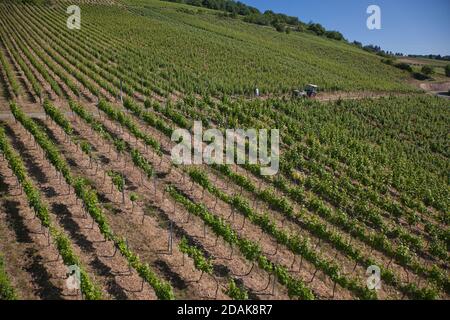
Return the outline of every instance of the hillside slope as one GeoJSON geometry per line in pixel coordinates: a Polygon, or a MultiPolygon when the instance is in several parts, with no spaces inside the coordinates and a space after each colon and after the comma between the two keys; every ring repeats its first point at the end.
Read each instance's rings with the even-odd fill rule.
{"type": "Polygon", "coordinates": [[[5,262],[5,272],[20,297],[63,298],[67,292],[61,277],[49,277],[73,262],[85,270],[82,291],[86,298],[123,299],[223,299],[241,297],[255,299],[449,299],[450,207],[448,125],[450,121],[449,101],[411,91],[402,81],[406,74],[379,62],[379,58],[349,45],[302,33],[280,34],[270,29],[217,17],[213,11],[155,1],[82,0],[82,30],[69,30],[66,26],[68,3],[33,7],[0,0],[0,151],[0,231],[0,250],[5,262]],[[180,128],[192,131],[195,121],[201,121],[204,128],[280,129],[280,170],[276,176],[261,176],[261,165],[175,165],[171,157],[173,131],[180,128]],[[378,91],[378,99],[336,99],[325,103],[319,100],[280,98],[279,94],[310,81],[328,89],[378,91]],[[367,287],[367,267],[380,266],[383,287],[377,292],[367,287]],[[60,231],[44,237],[28,232],[51,223],[60,231]],[[237,96],[253,91],[255,85],[274,95],[258,99],[237,96]],[[17,252],[24,252],[19,239],[29,236],[30,259],[17,259],[17,252]],[[54,264],[39,263],[54,256],[59,248],[66,258],[54,264]],[[35,280],[34,273],[50,275],[44,282],[35,280]],[[52,245],[62,238],[63,248],[52,245]],[[39,209],[39,219],[29,219],[39,209]]]}
{"type": "Polygon", "coordinates": [[[140,62],[133,55],[121,62],[126,67],[132,62],[141,65],[144,70],[153,70],[155,76],[163,79],[167,88],[175,88],[184,92],[207,92],[215,95],[252,93],[256,86],[264,93],[275,93],[290,92],[293,88],[300,87],[308,83],[314,83],[327,91],[343,90],[348,91],[370,90],[375,91],[407,91],[414,90],[402,83],[407,74],[381,63],[380,58],[342,42],[321,38],[312,34],[294,32],[290,34],[279,33],[270,28],[253,25],[234,19],[218,17],[216,11],[152,0],[126,0],[123,6],[96,6],[82,7],[83,33],[92,26],[114,35],[121,40],[122,48],[118,48],[125,56],[130,48],[137,50],[141,56],[140,62]]]}

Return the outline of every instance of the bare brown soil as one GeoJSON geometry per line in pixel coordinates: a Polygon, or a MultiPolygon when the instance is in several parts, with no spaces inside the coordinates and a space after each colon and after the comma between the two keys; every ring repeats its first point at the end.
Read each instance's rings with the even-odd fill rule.
{"type": "MultiPolygon", "coordinates": [[[[217,270],[231,270],[221,277],[215,275],[223,290],[227,283],[226,275],[239,274],[250,268],[243,258],[235,254],[232,260],[216,258],[224,255],[224,252],[230,251],[227,245],[219,241],[217,245],[210,248],[211,244],[215,242],[215,237],[209,235],[204,239],[202,223],[198,221],[187,224],[183,223],[188,215],[183,208],[173,209],[175,204],[161,191],[162,187],[158,187],[155,194],[154,185],[151,181],[141,183],[141,172],[134,167],[127,164],[132,162],[128,157],[120,156],[118,162],[116,153],[110,151],[111,147],[96,136],[88,136],[89,140],[97,149],[96,153],[101,156],[101,168],[88,169],[89,159],[78,151],[74,157],[76,148],[72,145],[71,150],[65,154],[71,154],[71,163],[85,163],[83,170],[91,173],[90,178],[107,201],[114,204],[114,208],[119,208],[115,214],[109,215],[111,224],[118,233],[125,236],[135,251],[149,263],[157,268],[161,260],[178,273],[178,278],[183,279],[183,283],[188,284],[186,288],[182,285],[174,283],[174,287],[180,289],[179,294],[195,298],[205,298],[205,292],[210,298],[214,297],[217,286],[214,280],[203,277],[201,283],[197,283],[195,275],[199,276],[198,271],[180,266],[183,258],[179,252],[177,246],[181,236],[187,236],[203,247],[214,260],[217,270]],[[123,206],[122,202],[122,196],[111,184],[110,180],[103,171],[107,169],[122,172],[128,181],[126,201],[123,206]],[[167,255],[168,221],[172,221],[173,224],[179,231],[174,240],[172,255],[167,255]],[[133,206],[129,200],[129,192],[139,193],[140,201],[133,206]]],[[[267,277],[262,274],[258,281],[252,284],[254,288],[260,288],[262,277],[267,283],[267,277]]],[[[241,279],[245,285],[252,283],[250,278],[241,279]]],[[[276,293],[273,297],[282,298],[287,296],[276,293]]],[[[91,129],[85,128],[79,132],[88,133],[91,129]]],[[[77,121],[77,126],[81,129],[83,124],[77,121]]],[[[225,298],[219,290],[219,297],[225,298]]],[[[167,278],[167,273],[160,276],[167,278]]],[[[260,272],[253,271],[257,276],[260,272]]],[[[277,285],[276,292],[280,290],[277,285]]],[[[188,259],[185,259],[186,267],[188,259]]]]}
{"type": "Polygon", "coordinates": [[[68,299],[81,299],[80,295],[75,292],[70,292],[65,284],[67,269],[47,233],[43,231],[41,224],[29,207],[25,195],[12,172],[8,167],[6,160],[0,158],[0,173],[2,189],[0,203],[0,251],[4,257],[7,272],[21,299],[49,299],[53,300],[68,299]]]}
{"type": "MultiPolygon", "coordinates": [[[[185,174],[178,170],[172,168],[170,158],[166,156],[162,159],[155,159],[155,155],[150,155],[146,158],[151,161],[159,173],[165,176],[162,180],[167,184],[175,185],[198,202],[202,202],[216,214],[224,218],[231,217],[229,205],[225,204],[220,201],[216,201],[215,197],[212,196],[201,199],[197,198],[204,192],[196,185],[192,186],[185,174]]],[[[265,234],[261,235],[261,230],[247,223],[241,231],[252,240],[257,241],[261,244],[265,252],[273,252],[277,250],[277,246],[269,236],[268,238],[265,234]]],[[[141,143],[136,144],[135,139],[126,134],[123,134],[116,124],[106,121],[105,125],[115,131],[117,135],[125,139],[138,148],[143,153],[147,153],[145,148],[141,143]]],[[[277,261],[288,267],[292,265],[293,256],[286,250],[279,250],[274,256],[277,261]]],[[[316,270],[311,266],[308,272],[302,276],[303,279],[311,279],[316,270]]],[[[322,291],[326,292],[321,295],[319,287],[315,292],[324,297],[330,296],[327,284],[323,286],[322,291]]],[[[239,221],[236,221],[236,225],[239,225],[239,221]]],[[[335,298],[339,298],[338,294],[335,298]]]]}
{"type": "MultiPolygon", "coordinates": [[[[268,257],[273,261],[289,268],[292,275],[306,282],[319,299],[352,299],[356,297],[350,292],[338,286],[333,296],[333,281],[299,256],[295,256],[286,248],[277,245],[271,237],[233,211],[229,206],[191,182],[184,171],[172,167],[168,152],[162,157],[157,156],[118,125],[110,121],[100,112],[102,122],[116,135],[127,141],[145,155],[157,171],[156,179],[143,179],[140,170],[133,166],[130,156],[116,154],[112,145],[102,139],[77,117],[70,117],[70,122],[77,129],[76,137],[88,140],[95,148],[93,162],[64,136],[62,130],[49,120],[40,122],[57,144],[76,174],[87,178],[97,190],[109,222],[115,233],[126,238],[131,249],[153,268],[161,278],[170,282],[174,288],[177,298],[208,299],[227,297],[223,292],[230,276],[249,289],[251,298],[258,299],[288,299],[286,288],[275,282],[274,295],[270,295],[273,281],[266,272],[251,264],[241,255],[215,236],[211,230],[205,227],[199,218],[190,215],[164,192],[166,185],[174,185],[196,203],[202,203],[213,213],[229,222],[240,235],[259,243],[268,257]],[[202,276],[194,267],[191,259],[184,257],[178,249],[178,243],[185,236],[214,261],[214,272],[212,276],[202,276]],[[114,170],[123,174],[126,180],[125,201],[106,174],[106,170],[114,170]],[[170,223],[173,230],[173,251],[168,251],[170,223]],[[133,192],[140,197],[134,205],[129,198],[133,192]]],[[[66,182],[60,182],[54,171],[20,125],[10,123],[13,133],[11,137],[27,162],[29,171],[52,209],[54,219],[66,230],[83,262],[110,299],[155,299],[155,294],[146,283],[143,291],[138,291],[142,280],[133,272],[129,276],[113,274],[127,269],[126,262],[120,256],[102,258],[113,251],[112,245],[102,241],[103,237],[96,228],[85,228],[93,223],[77,202],[66,182]]],[[[337,261],[343,272],[363,285],[365,280],[365,266],[354,265],[353,261],[330,245],[319,240],[300,225],[284,219],[281,214],[256,199],[253,195],[237,187],[207,167],[203,167],[220,190],[230,195],[240,194],[248,200],[252,208],[259,212],[267,212],[280,228],[310,238],[312,244],[322,258],[332,261],[337,261]]],[[[373,250],[360,241],[349,238],[353,245],[367,255],[396,271],[397,277],[403,281],[426,282],[392,262],[381,252],[373,250]]],[[[368,92],[346,93],[319,93],[318,101],[333,101],[341,99],[357,99],[386,97],[393,94],[368,92]]],[[[14,277],[23,284],[16,283],[31,298],[41,298],[35,292],[39,285],[26,280],[32,276],[27,272],[23,272],[14,277]]],[[[72,76],[67,75],[82,91],[82,102],[88,110],[98,112],[92,102],[98,100],[72,76]]],[[[139,123],[139,127],[162,143],[164,150],[169,151],[173,144],[159,132],[134,118],[139,123]]],[[[384,286],[379,298],[399,299],[403,296],[394,287],[384,286]]],[[[247,176],[257,185],[265,189],[268,185],[240,168],[233,168],[241,174],[247,176]]],[[[50,76],[56,80],[69,97],[76,98],[54,72],[49,70],[50,76]]],[[[43,112],[38,105],[21,101],[25,112],[43,112]]],[[[90,79],[106,99],[114,103],[117,99],[90,79]]],[[[311,212],[306,214],[316,218],[330,229],[339,231],[339,229],[311,212]]],[[[55,96],[40,74],[36,74],[50,96],[55,96]]],[[[21,266],[10,250],[5,249],[12,261],[11,266],[21,266]]],[[[182,93],[175,92],[168,97],[175,102],[182,98],[182,93]]],[[[66,102],[58,99],[56,104],[63,110],[68,110],[66,102]]],[[[35,44],[32,40],[28,45],[34,57],[43,63],[32,49],[35,44]]],[[[152,99],[164,102],[165,98],[153,93],[152,99]]],[[[426,84],[422,89],[432,91],[438,87],[426,84]]],[[[145,97],[137,92],[133,97],[141,102],[145,97]]],[[[295,210],[305,209],[299,204],[294,204],[295,210]]],[[[60,54],[53,50],[54,54],[68,63],[60,54]]],[[[0,249],[5,240],[0,236],[0,249]]],[[[45,40],[52,42],[50,38],[42,35],[45,40]]],[[[282,192],[276,191],[277,195],[283,196],[282,192]]],[[[269,99],[269,95],[259,99],[269,99]]]]}
{"type": "Polygon", "coordinates": [[[51,210],[53,219],[59,223],[66,231],[72,241],[75,253],[80,257],[89,274],[92,274],[95,282],[100,284],[106,294],[106,298],[125,299],[138,299],[151,300],[156,298],[152,288],[145,283],[142,291],[139,290],[142,281],[135,271],[129,269],[127,261],[120,255],[110,256],[114,249],[112,243],[106,242],[92,219],[86,213],[74,193],[65,182],[61,180],[45,157],[42,157],[42,153],[38,146],[34,146],[32,141],[18,124],[12,124],[8,127],[11,129],[10,136],[15,147],[20,153],[24,159],[31,176],[40,190],[44,200],[51,210]]]}
{"type": "Polygon", "coordinates": [[[450,82],[436,82],[438,83],[432,82],[428,82],[430,83],[422,83],[420,84],[420,88],[426,91],[434,93],[448,93],[450,89],[450,82]]]}

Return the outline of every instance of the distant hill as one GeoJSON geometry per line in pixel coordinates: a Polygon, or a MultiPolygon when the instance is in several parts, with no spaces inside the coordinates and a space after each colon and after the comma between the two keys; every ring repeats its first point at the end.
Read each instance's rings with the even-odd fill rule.
{"type": "MultiPolygon", "coordinates": [[[[380,57],[347,43],[318,36],[305,32],[279,33],[272,27],[262,26],[244,22],[244,16],[238,19],[225,17],[218,11],[186,5],[153,0],[128,0],[119,2],[124,6],[93,6],[83,13],[83,23],[97,27],[121,39],[124,47],[117,49],[125,51],[131,48],[142,51],[143,56],[140,62],[143,67],[151,68],[158,76],[168,80],[180,91],[201,93],[206,92],[214,95],[227,94],[251,94],[257,86],[263,93],[285,93],[309,83],[315,83],[324,91],[359,91],[363,90],[382,91],[408,91],[413,90],[402,82],[409,74],[382,63],[380,57]]],[[[96,1],[80,1],[92,3],[96,1]]]]}

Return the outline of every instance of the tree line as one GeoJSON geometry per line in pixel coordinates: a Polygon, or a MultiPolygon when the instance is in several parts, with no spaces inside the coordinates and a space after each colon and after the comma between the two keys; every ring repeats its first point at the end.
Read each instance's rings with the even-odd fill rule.
{"type": "Polygon", "coordinates": [[[339,40],[344,40],[344,36],[340,32],[336,31],[326,30],[321,24],[311,22],[307,24],[301,21],[296,17],[274,12],[270,10],[263,12],[256,8],[245,4],[239,1],[227,0],[162,0],[164,1],[187,4],[189,5],[223,11],[222,16],[226,16],[232,18],[237,18],[239,15],[244,17],[244,21],[249,23],[267,26],[273,26],[277,31],[282,32],[290,33],[291,31],[308,32],[308,31],[320,36],[325,36],[331,39],[339,40]]]}

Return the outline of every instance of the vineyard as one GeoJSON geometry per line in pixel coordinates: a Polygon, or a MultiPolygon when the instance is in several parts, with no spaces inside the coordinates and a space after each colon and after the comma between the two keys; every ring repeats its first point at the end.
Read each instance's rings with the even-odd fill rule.
{"type": "Polygon", "coordinates": [[[93,0],[73,1],[81,7],[81,30],[67,29],[67,1],[49,1],[39,5],[0,0],[0,299],[147,300],[199,299],[244,300],[351,300],[450,299],[449,256],[450,237],[449,136],[450,112],[448,100],[430,96],[408,85],[408,73],[381,62],[380,57],[346,43],[302,32],[287,34],[236,19],[224,18],[212,10],[154,0],[93,0]],[[280,129],[280,171],[274,176],[261,175],[261,165],[175,165],[171,158],[173,132],[179,128],[191,131],[195,121],[202,121],[203,127],[223,131],[229,128],[280,129]],[[291,90],[310,83],[318,83],[324,95],[375,93],[378,98],[315,100],[286,99],[291,90]],[[377,265],[381,271],[382,287],[377,291],[367,287],[368,267],[377,265]],[[75,291],[67,286],[68,271],[75,266],[80,272],[80,287],[75,291]],[[261,98],[252,97],[256,87],[261,91],[261,98]]]}

